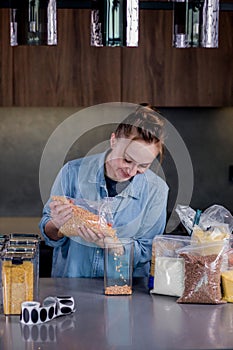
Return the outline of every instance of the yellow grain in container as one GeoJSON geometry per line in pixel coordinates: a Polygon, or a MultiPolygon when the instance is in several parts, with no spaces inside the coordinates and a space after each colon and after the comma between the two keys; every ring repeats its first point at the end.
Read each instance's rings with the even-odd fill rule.
{"type": "Polygon", "coordinates": [[[7,252],[2,256],[2,284],[3,302],[3,306],[4,314],[9,315],[19,315],[21,312],[21,303],[25,301],[33,301],[35,294],[35,289],[37,285],[37,266],[35,266],[35,261],[37,264],[37,260],[35,260],[35,254],[31,253],[7,252]]]}
{"type": "Polygon", "coordinates": [[[221,277],[222,283],[223,295],[223,299],[227,301],[228,302],[233,302],[233,270],[230,270],[222,272],[221,277]]]}

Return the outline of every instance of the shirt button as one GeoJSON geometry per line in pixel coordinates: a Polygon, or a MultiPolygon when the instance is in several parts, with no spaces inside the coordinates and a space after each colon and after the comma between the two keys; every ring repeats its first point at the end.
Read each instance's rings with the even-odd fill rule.
{"type": "Polygon", "coordinates": [[[99,254],[99,250],[97,250],[96,253],[99,254]]]}

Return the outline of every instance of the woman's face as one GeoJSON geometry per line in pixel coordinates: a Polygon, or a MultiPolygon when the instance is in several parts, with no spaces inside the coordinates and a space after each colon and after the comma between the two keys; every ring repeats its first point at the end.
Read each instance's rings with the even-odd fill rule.
{"type": "Polygon", "coordinates": [[[127,138],[116,138],[114,133],[112,134],[110,142],[111,142],[111,151],[107,156],[105,165],[106,175],[110,178],[116,181],[121,182],[128,180],[137,174],[141,174],[145,172],[150,166],[153,161],[159,154],[161,145],[160,142],[154,143],[149,144],[142,140],[134,140],[127,138]]]}

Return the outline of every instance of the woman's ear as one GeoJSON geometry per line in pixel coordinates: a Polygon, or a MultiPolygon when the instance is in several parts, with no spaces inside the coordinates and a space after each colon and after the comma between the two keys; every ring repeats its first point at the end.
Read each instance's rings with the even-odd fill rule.
{"type": "Polygon", "coordinates": [[[117,142],[117,139],[115,133],[112,133],[111,136],[110,140],[110,144],[111,148],[114,148],[117,142]]]}

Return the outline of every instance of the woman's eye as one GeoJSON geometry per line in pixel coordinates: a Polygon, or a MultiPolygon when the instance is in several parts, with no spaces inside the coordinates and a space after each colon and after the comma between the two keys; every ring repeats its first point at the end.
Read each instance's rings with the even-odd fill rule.
{"type": "Polygon", "coordinates": [[[127,163],[131,163],[131,161],[127,159],[125,159],[123,160],[127,163]]]}

